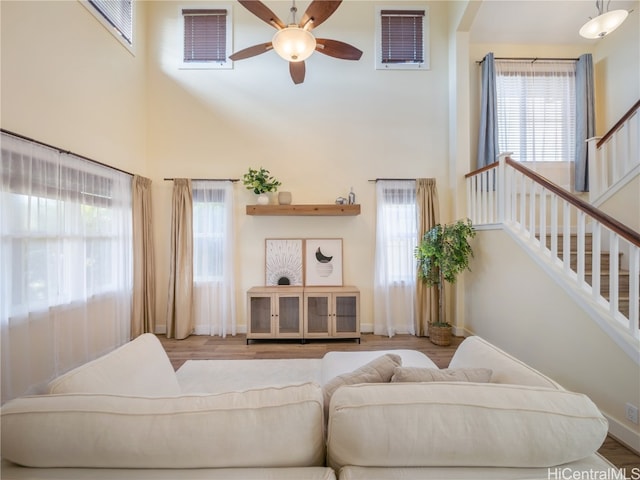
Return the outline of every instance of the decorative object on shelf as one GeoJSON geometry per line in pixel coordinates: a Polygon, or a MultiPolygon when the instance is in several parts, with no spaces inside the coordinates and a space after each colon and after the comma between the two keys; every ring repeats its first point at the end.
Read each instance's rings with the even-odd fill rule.
{"type": "Polygon", "coordinates": [[[342,286],[343,282],[342,273],[342,239],[305,239],[305,285],[310,286],[342,286]]]}
{"type": "Polygon", "coordinates": [[[265,258],[266,286],[284,285],[299,286],[303,285],[303,239],[265,239],[265,258]]]}
{"type": "Polygon", "coordinates": [[[270,199],[266,194],[272,192],[276,192],[281,183],[276,178],[272,176],[268,170],[261,167],[257,170],[250,167],[243,177],[243,183],[247,189],[253,191],[258,197],[257,202],[262,205],[268,204],[270,199]]]}
{"type": "Polygon", "coordinates": [[[451,344],[452,326],[445,319],[445,297],[444,281],[454,284],[459,273],[469,268],[469,260],[474,255],[468,240],[476,235],[469,218],[447,225],[438,224],[425,233],[421,241],[415,249],[415,256],[418,261],[418,277],[429,286],[437,286],[439,290],[439,317],[437,322],[432,322],[428,328],[430,341],[437,345],[447,345],[451,344]]]}
{"type": "Polygon", "coordinates": [[[330,17],[340,5],[341,0],[313,0],[309,5],[300,22],[296,22],[297,9],[294,1],[290,10],[292,21],[285,25],[274,12],[261,2],[257,0],[239,0],[239,3],[261,20],[277,29],[271,41],[249,47],[234,53],[229,58],[234,61],[245,59],[273,50],[281,57],[289,62],[290,76],[295,84],[303,83],[305,76],[305,60],[315,51],[335,58],[349,60],[359,60],[362,54],[360,50],[346,43],[340,41],[327,39],[316,39],[311,31],[330,17]]]}
{"type": "Polygon", "coordinates": [[[336,198],[335,203],[338,205],[343,205],[347,204],[348,200],[345,198],[340,196],[336,198]]]}
{"type": "Polygon", "coordinates": [[[352,205],[356,203],[356,199],[355,194],[353,190],[353,187],[351,187],[350,192],[348,195],[348,204],[352,205]]]}
{"type": "Polygon", "coordinates": [[[278,193],[278,203],[281,205],[290,205],[292,202],[292,197],[291,192],[283,191],[282,191],[278,193]]]}
{"type": "Polygon", "coordinates": [[[604,0],[596,0],[596,5],[598,12],[598,16],[592,18],[580,28],[579,33],[582,37],[589,39],[595,39],[602,38],[615,30],[622,24],[628,15],[629,11],[620,9],[620,10],[605,11],[604,0]]]}

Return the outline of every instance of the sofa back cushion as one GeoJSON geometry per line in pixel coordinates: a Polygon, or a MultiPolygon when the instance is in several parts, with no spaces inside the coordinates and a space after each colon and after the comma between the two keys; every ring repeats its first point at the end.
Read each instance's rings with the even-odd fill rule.
{"type": "Polygon", "coordinates": [[[318,384],[309,383],[303,385],[220,394],[154,398],[108,395],[74,394],[24,397],[8,402],[2,407],[1,426],[2,457],[18,464],[33,467],[141,468],[205,468],[322,466],[324,462],[324,437],[322,417],[322,393],[318,384]]]}
{"type": "Polygon", "coordinates": [[[410,367],[396,367],[390,382],[443,382],[456,381],[482,383],[486,383],[491,380],[492,372],[490,369],[481,368],[441,369],[410,367]]]}
{"type": "Polygon", "coordinates": [[[551,379],[478,336],[472,336],[465,339],[456,350],[449,364],[449,368],[473,368],[480,367],[492,369],[491,383],[497,383],[547,387],[559,389],[563,388],[551,379]]]}
{"type": "Polygon", "coordinates": [[[165,351],[157,337],[152,334],[144,334],[103,356],[70,371],[50,382],[48,386],[48,393],[52,394],[73,393],[82,393],[151,396],[160,396],[179,395],[181,391],[175,372],[165,351]]]}
{"type": "Polygon", "coordinates": [[[402,383],[343,386],[333,394],[329,413],[327,454],[329,466],[338,469],[346,465],[381,467],[419,467],[442,466],[494,467],[549,467],[577,460],[590,455],[600,447],[607,433],[607,421],[592,402],[584,395],[563,390],[527,386],[454,382],[436,383],[402,383]]]}

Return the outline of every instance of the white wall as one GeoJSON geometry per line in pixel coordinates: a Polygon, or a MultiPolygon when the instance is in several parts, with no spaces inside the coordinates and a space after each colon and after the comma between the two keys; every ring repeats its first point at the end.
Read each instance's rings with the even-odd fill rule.
{"type": "Polygon", "coordinates": [[[611,432],[640,452],[640,427],[624,419],[625,403],[640,405],[640,377],[637,364],[618,347],[596,324],[541,268],[508,234],[500,230],[479,231],[473,242],[475,257],[471,263],[472,271],[465,274],[467,288],[466,295],[465,329],[470,333],[480,335],[553,378],[566,388],[586,393],[611,420],[611,432]]]}
{"type": "Polygon", "coordinates": [[[0,5],[1,21],[1,124],[2,128],[94,159],[134,173],[145,174],[147,167],[145,117],[145,25],[144,2],[138,2],[136,14],[137,24],[136,55],[132,54],[113,37],[79,1],[1,1],[0,5]]]}
{"type": "Polygon", "coordinates": [[[640,98],[640,1],[637,1],[634,9],[620,27],[600,41],[596,41],[593,51],[594,69],[596,88],[596,135],[604,135],[640,98]]]}
{"type": "MultiPolygon", "coordinates": [[[[246,217],[245,205],[256,201],[240,183],[236,184],[238,256],[237,304],[240,324],[245,325],[245,297],[248,287],[264,284],[264,238],[290,238],[339,237],[344,239],[344,284],[360,287],[362,323],[371,324],[375,218],[374,183],[367,181],[378,177],[410,178],[436,177],[444,211],[447,207],[448,141],[448,89],[447,2],[403,2],[417,6],[429,5],[431,20],[431,69],[427,71],[374,71],[375,2],[368,1],[345,1],[330,19],[313,31],[318,37],[342,40],[364,50],[360,62],[339,60],[316,53],[307,61],[306,82],[296,86],[290,80],[287,63],[271,52],[235,63],[233,70],[180,70],[179,28],[182,7],[191,3],[166,1],[149,3],[149,73],[148,80],[149,110],[149,156],[153,169],[158,275],[158,326],[165,323],[171,183],[162,181],[163,177],[240,178],[249,167],[266,167],[283,183],[281,190],[292,191],[293,203],[333,203],[337,196],[345,196],[352,185],[363,213],[354,217],[246,217]]],[[[241,6],[233,2],[235,50],[270,40],[275,30],[252,15],[241,6]]],[[[283,19],[287,19],[289,2],[270,0],[266,4],[283,19]]],[[[303,12],[309,2],[298,2],[298,9],[303,12]]]]}

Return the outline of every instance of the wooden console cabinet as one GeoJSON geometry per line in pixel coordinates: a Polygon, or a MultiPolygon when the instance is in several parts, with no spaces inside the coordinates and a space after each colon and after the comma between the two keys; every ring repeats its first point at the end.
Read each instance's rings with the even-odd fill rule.
{"type": "Polygon", "coordinates": [[[309,287],[304,289],[304,338],[349,338],[360,339],[359,291],[356,287],[309,287]]]}
{"type": "Polygon", "coordinates": [[[303,338],[303,287],[292,287],[282,286],[280,287],[254,287],[249,290],[247,296],[247,309],[248,313],[247,330],[247,343],[251,339],[303,338]]]}
{"type": "Polygon", "coordinates": [[[359,291],[356,287],[306,287],[273,286],[269,287],[253,287],[247,291],[247,343],[252,339],[268,339],[297,338],[304,342],[304,339],[351,338],[360,340],[359,291]]]}

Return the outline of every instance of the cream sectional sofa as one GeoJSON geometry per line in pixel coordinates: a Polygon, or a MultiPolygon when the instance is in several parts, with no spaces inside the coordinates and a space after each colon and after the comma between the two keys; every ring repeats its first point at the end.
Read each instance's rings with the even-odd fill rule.
{"type": "Polygon", "coordinates": [[[484,367],[489,370],[491,383],[437,381],[409,383],[387,382],[397,368],[436,369],[436,364],[419,352],[409,350],[346,352],[329,352],[323,359],[206,361],[189,361],[175,373],[157,337],[146,333],[115,351],[51,381],[46,395],[24,397],[7,402],[1,409],[1,479],[314,479],[537,479],[560,478],[560,472],[610,472],[614,467],[596,453],[606,434],[607,423],[594,404],[585,396],[567,390],[479,337],[465,338],[451,361],[449,373],[484,367]]]}

